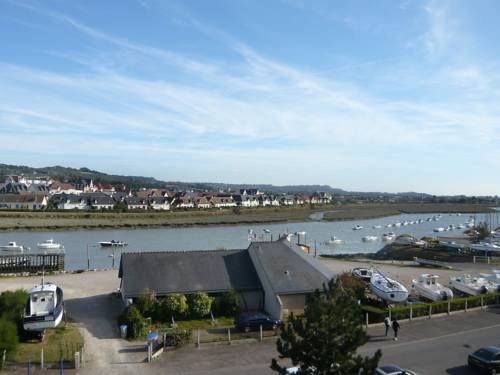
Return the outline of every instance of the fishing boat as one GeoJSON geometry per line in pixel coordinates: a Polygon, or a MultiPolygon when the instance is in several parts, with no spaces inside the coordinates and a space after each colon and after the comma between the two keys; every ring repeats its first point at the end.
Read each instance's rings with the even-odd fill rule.
{"type": "Polygon", "coordinates": [[[482,277],[474,277],[470,275],[463,275],[459,276],[455,276],[451,277],[449,282],[450,286],[458,291],[463,294],[470,295],[476,295],[496,292],[498,289],[498,285],[487,279],[482,277]]]}
{"type": "Polygon", "coordinates": [[[371,235],[367,235],[367,236],[362,237],[362,241],[365,242],[373,242],[378,240],[378,237],[376,236],[371,235]]]}
{"type": "Polygon", "coordinates": [[[355,268],[351,270],[351,274],[355,277],[364,281],[369,282],[370,282],[372,275],[372,271],[371,269],[361,268],[355,268]]]}
{"type": "Polygon", "coordinates": [[[406,301],[408,297],[408,291],[404,285],[395,280],[391,279],[387,277],[382,273],[378,270],[374,270],[371,277],[370,282],[370,288],[372,292],[385,301],[391,303],[402,303],[406,301]]]}
{"type": "Polygon", "coordinates": [[[55,242],[53,239],[49,239],[37,244],[38,248],[44,250],[63,249],[64,249],[64,246],[62,244],[55,242]]]}
{"type": "Polygon", "coordinates": [[[12,241],[5,245],[0,246],[0,250],[4,251],[17,252],[22,252],[27,251],[31,248],[20,245],[19,246],[16,242],[12,241]]]}
{"type": "Polygon", "coordinates": [[[447,300],[453,298],[453,293],[451,289],[437,282],[439,275],[427,274],[422,274],[416,279],[412,280],[412,289],[413,293],[420,297],[433,301],[447,300]]]}
{"type": "Polygon", "coordinates": [[[128,244],[122,241],[110,240],[112,241],[103,241],[99,242],[99,245],[102,247],[121,247],[128,246],[128,244]]]}
{"type": "Polygon", "coordinates": [[[352,229],[355,230],[359,230],[363,229],[363,227],[359,225],[354,226],[352,229]]]}
{"type": "Polygon", "coordinates": [[[63,292],[61,288],[52,283],[44,283],[42,278],[42,284],[34,286],[33,288],[28,291],[29,296],[23,314],[23,326],[26,331],[43,332],[45,329],[57,327],[61,322],[63,315],[63,292]]]}
{"type": "Polygon", "coordinates": [[[344,242],[344,241],[339,238],[335,236],[333,236],[328,240],[325,242],[328,244],[340,244],[344,242]]]}

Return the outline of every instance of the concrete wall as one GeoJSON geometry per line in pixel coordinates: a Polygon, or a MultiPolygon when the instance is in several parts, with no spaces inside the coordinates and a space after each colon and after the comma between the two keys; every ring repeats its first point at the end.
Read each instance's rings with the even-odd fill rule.
{"type": "Polygon", "coordinates": [[[284,316],[288,315],[293,312],[295,314],[302,314],[304,310],[306,302],[306,294],[283,294],[279,296],[282,303],[282,313],[284,316]]]}

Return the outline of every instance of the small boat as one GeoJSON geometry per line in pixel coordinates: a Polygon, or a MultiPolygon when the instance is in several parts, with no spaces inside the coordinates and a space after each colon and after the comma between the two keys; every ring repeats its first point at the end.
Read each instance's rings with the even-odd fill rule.
{"type": "Polygon", "coordinates": [[[377,236],[370,235],[362,237],[362,241],[365,242],[373,242],[378,240],[378,237],[377,236]]]}
{"type": "Polygon", "coordinates": [[[438,228],[434,228],[433,231],[436,232],[441,232],[445,231],[445,228],[441,227],[436,227],[438,228]]]}
{"type": "Polygon", "coordinates": [[[384,233],[382,236],[383,241],[390,241],[394,240],[396,236],[394,232],[390,232],[388,233],[384,233]]]}
{"type": "Polygon", "coordinates": [[[439,276],[430,274],[422,274],[416,279],[412,280],[412,289],[414,293],[420,297],[433,301],[447,300],[453,298],[453,293],[450,288],[448,288],[437,282],[439,276]]]}
{"type": "Polygon", "coordinates": [[[333,236],[328,240],[325,242],[328,244],[339,244],[345,242],[339,238],[335,236],[333,236]]]}
{"type": "MultiPolygon", "coordinates": [[[[479,275],[484,278],[500,286],[500,270],[492,270],[492,273],[490,274],[480,273],[479,275]]],[[[500,289],[499,290],[500,292],[500,289]]]]}
{"type": "Polygon", "coordinates": [[[268,229],[263,229],[263,232],[268,234],[272,232],[268,229]]]}
{"type": "Polygon", "coordinates": [[[57,327],[61,321],[63,316],[63,292],[61,288],[52,283],[44,283],[42,279],[42,284],[34,286],[33,288],[28,291],[29,296],[23,314],[23,328],[28,331],[43,332],[45,329],[57,327]]]}
{"type": "Polygon", "coordinates": [[[387,223],[386,228],[390,228],[393,227],[393,224],[388,224],[387,223]]]}
{"type": "Polygon", "coordinates": [[[455,227],[458,229],[465,229],[465,226],[463,224],[459,224],[455,227]]]}
{"type": "Polygon", "coordinates": [[[468,275],[463,275],[459,276],[450,277],[449,283],[451,287],[464,294],[471,295],[478,295],[488,293],[493,293],[498,291],[498,285],[487,279],[482,277],[475,277],[468,275]]]}
{"type": "Polygon", "coordinates": [[[123,247],[128,245],[128,244],[122,241],[110,240],[112,241],[105,241],[99,242],[99,245],[102,247],[123,247]]]}
{"type": "Polygon", "coordinates": [[[380,225],[373,225],[373,229],[379,229],[383,227],[380,225]]]}
{"type": "Polygon", "coordinates": [[[372,276],[372,272],[374,272],[370,269],[362,268],[353,268],[351,272],[352,275],[357,278],[367,282],[370,282],[372,276]]]}
{"type": "Polygon", "coordinates": [[[370,288],[372,292],[385,301],[392,303],[402,303],[406,301],[408,297],[408,291],[405,286],[398,282],[389,278],[384,275],[378,270],[374,270],[371,277],[370,282],[370,288]]]}
{"type": "Polygon", "coordinates": [[[359,230],[363,229],[363,227],[359,225],[356,225],[356,226],[351,229],[354,230],[359,230]]]}
{"type": "Polygon", "coordinates": [[[22,252],[27,251],[31,248],[27,247],[25,247],[21,245],[18,245],[16,242],[12,241],[5,245],[0,246],[0,250],[5,251],[18,252],[22,252]]]}
{"type": "Polygon", "coordinates": [[[396,227],[400,227],[402,224],[399,222],[397,222],[393,225],[396,227]]]}
{"type": "Polygon", "coordinates": [[[64,249],[64,246],[61,244],[56,242],[52,239],[49,239],[37,244],[38,248],[41,249],[49,249],[47,250],[54,249],[64,249]]]}

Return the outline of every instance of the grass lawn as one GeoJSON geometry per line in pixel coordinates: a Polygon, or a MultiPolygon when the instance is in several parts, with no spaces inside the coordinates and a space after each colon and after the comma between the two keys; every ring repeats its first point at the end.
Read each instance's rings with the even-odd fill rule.
{"type": "Polygon", "coordinates": [[[70,324],[53,329],[47,330],[43,343],[36,340],[20,343],[14,355],[8,356],[8,360],[18,363],[27,363],[29,359],[33,363],[40,363],[40,354],[43,347],[44,353],[44,361],[47,363],[57,363],[62,356],[66,362],[74,360],[74,352],[79,351],[84,342],[76,325],[70,324]]]}

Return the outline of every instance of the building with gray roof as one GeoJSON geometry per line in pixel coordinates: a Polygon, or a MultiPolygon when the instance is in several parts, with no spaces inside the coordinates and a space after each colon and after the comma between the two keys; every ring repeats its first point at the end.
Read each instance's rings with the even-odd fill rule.
{"type": "Polygon", "coordinates": [[[265,310],[276,319],[293,312],[300,312],[304,309],[307,295],[323,286],[334,275],[315,259],[297,246],[284,239],[273,242],[253,242],[247,249],[233,250],[185,251],[122,253],[119,274],[121,281],[120,289],[124,300],[132,300],[137,297],[146,289],[151,290],[157,297],[175,293],[188,294],[204,292],[216,297],[234,288],[239,293],[242,307],[247,310],[265,310]]]}

